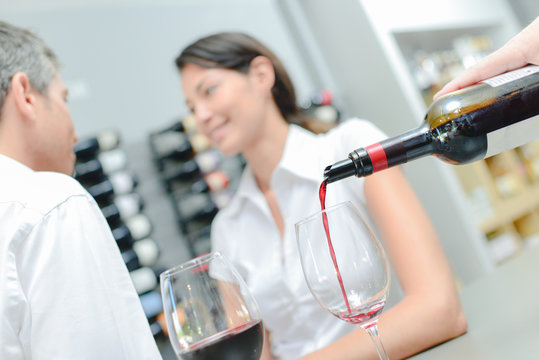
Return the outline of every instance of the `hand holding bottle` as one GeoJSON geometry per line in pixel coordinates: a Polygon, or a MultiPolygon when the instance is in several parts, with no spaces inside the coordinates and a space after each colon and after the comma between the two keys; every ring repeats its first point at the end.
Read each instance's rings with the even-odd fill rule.
{"type": "Polygon", "coordinates": [[[529,65],[522,68],[508,72],[486,80],[481,83],[447,95],[433,102],[428,110],[423,123],[417,128],[395,137],[352,151],[347,158],[327,167],[323,174],[329,183],[354,175],[360,177],[428,155],[434,155],[442,160],[452,164],[463,164],[482,159],[521,145],[533,140],[538,136],[539,124],[539,65],[529,65]]]}
{"type": "Polygon", "coordinates": [[[539,65],[539,16],[534,21],[499,49],[483,59],[473,66],[469,68],[457,77],[444,86],[439,92],[434,95],[434,100],[446,94],[463,88],[502,73],[522,67],[527,64],[539,65]]]}

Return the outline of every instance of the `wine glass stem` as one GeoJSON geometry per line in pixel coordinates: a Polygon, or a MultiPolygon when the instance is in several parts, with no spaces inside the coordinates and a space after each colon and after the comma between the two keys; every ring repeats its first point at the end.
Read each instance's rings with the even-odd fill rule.
{"type": "Polygon", "coordinates": [[[380,359],[383,360],[389,360],[389,358],[383,345],[381,339],[379,335],[378,329],[376,324],[373,325],[366,329],[369,334],[378,354],[380,359]]]}

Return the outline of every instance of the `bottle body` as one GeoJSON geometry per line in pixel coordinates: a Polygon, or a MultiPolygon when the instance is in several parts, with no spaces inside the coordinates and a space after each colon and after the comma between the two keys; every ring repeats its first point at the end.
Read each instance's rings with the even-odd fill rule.
{"type": "Polygon", "coordinates": [[[101,132],[94,137],[85,138],[80,140],[74,145],[73,150],[78,160],[82,159],[86,159],[96,157],[99,152],[108,151],[112,150],[118,147],[120,143],[120,136],[118,132],[113,129],[109,129],[101,132]]]}
{"type": "Polygon", "coordinates": [[[433,103],[428,110],[422,125],[401,135],[352,151],[347,159],[330,166],[325,171],[325,177],[331,182],[353,175],[363,176],[428,155],[433,155],[451,164],[463,164],[482,159],[523,144],[539,136],[539,66],[529,66],[501,75],[442,97],[433,103]]]}

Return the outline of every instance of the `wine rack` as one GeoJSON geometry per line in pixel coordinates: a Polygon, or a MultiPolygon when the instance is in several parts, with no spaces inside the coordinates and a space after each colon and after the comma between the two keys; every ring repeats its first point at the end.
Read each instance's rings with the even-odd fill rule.
{"type": "Polygon", "coordinates": [[[223,157],[220,152],[210,146],[209,139],[196,131],[193,123],[194,119],[192,115],[188,114],[175,121],[165,128],[149,133],[149,145],[153,160],[164,191],[169,200],[176,220],[176,225],[186,242],[192,258],[211,251],[210,235],[211,231],[211,223],[218,210],[226,206],[232,197],[245,163],[241,156],[229,157],[223,157]]]}
{"type": "Polygon", "coordinates": [[[117,129],[106,129],[80,140],[74,145],[74,150],[77,157],[74,176],[96,201],[107,221],[140,300],[145,314],[150,324],[153,335],[157,338],[162,337],[164,324],[158,322],[157,317],[162,311],[162,305],[158,282],[158,277],[161,270],[156,264],[161,251],[157,243],[152,239],[153,223],[144,211],[145,201],[137,190],[139,183],[138,175],[131,169],[127,154],[121,146],[120,133],[117,129]]]}
{"type": "MultiPolygon", "coordinates": [[[[539,223],[538,219],[539,201],[539,141],[533,142],[474,163],[453,168],[465,192],[468,207],[480,231],[486,236],[489,253],[495,263],[501,263],[530,246],[539,244],[539,223]]],[[[413,51],[406,46],[402,46],[403,52],[410,54],[409,69],[421,94],[426,107],[432,103],[432,97],[444,84],[494,50],[492,39],[484,27],[480,32],[467,31],[465,35],[456,36],[450,40],[451,46],[428,52],[422,49],[413,51]]],[[[398,35],[400,42],[405,44],[410,42],[407,35],[398,35]]]]}
{"type": "Polygon", "coordinates": [[[460,166],[455,169],[466,192],[470,208],[479,227],[489,240],[488,245],[494,260],[499,264],[529,247],[539,245],[539,140],[474,163],[460,166]]]}

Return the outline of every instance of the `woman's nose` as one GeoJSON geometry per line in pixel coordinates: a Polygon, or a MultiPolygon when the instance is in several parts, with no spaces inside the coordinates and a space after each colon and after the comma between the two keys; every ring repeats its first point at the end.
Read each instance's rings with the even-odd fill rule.
{"type": "Polygon", "coordinates": [[[211,112],[208,108],[208,107],[203,104],[199,104],[194,110],[194,114],[197,120],[197,123],[202,124],[208,122],[211,117],[211,112]]]}

